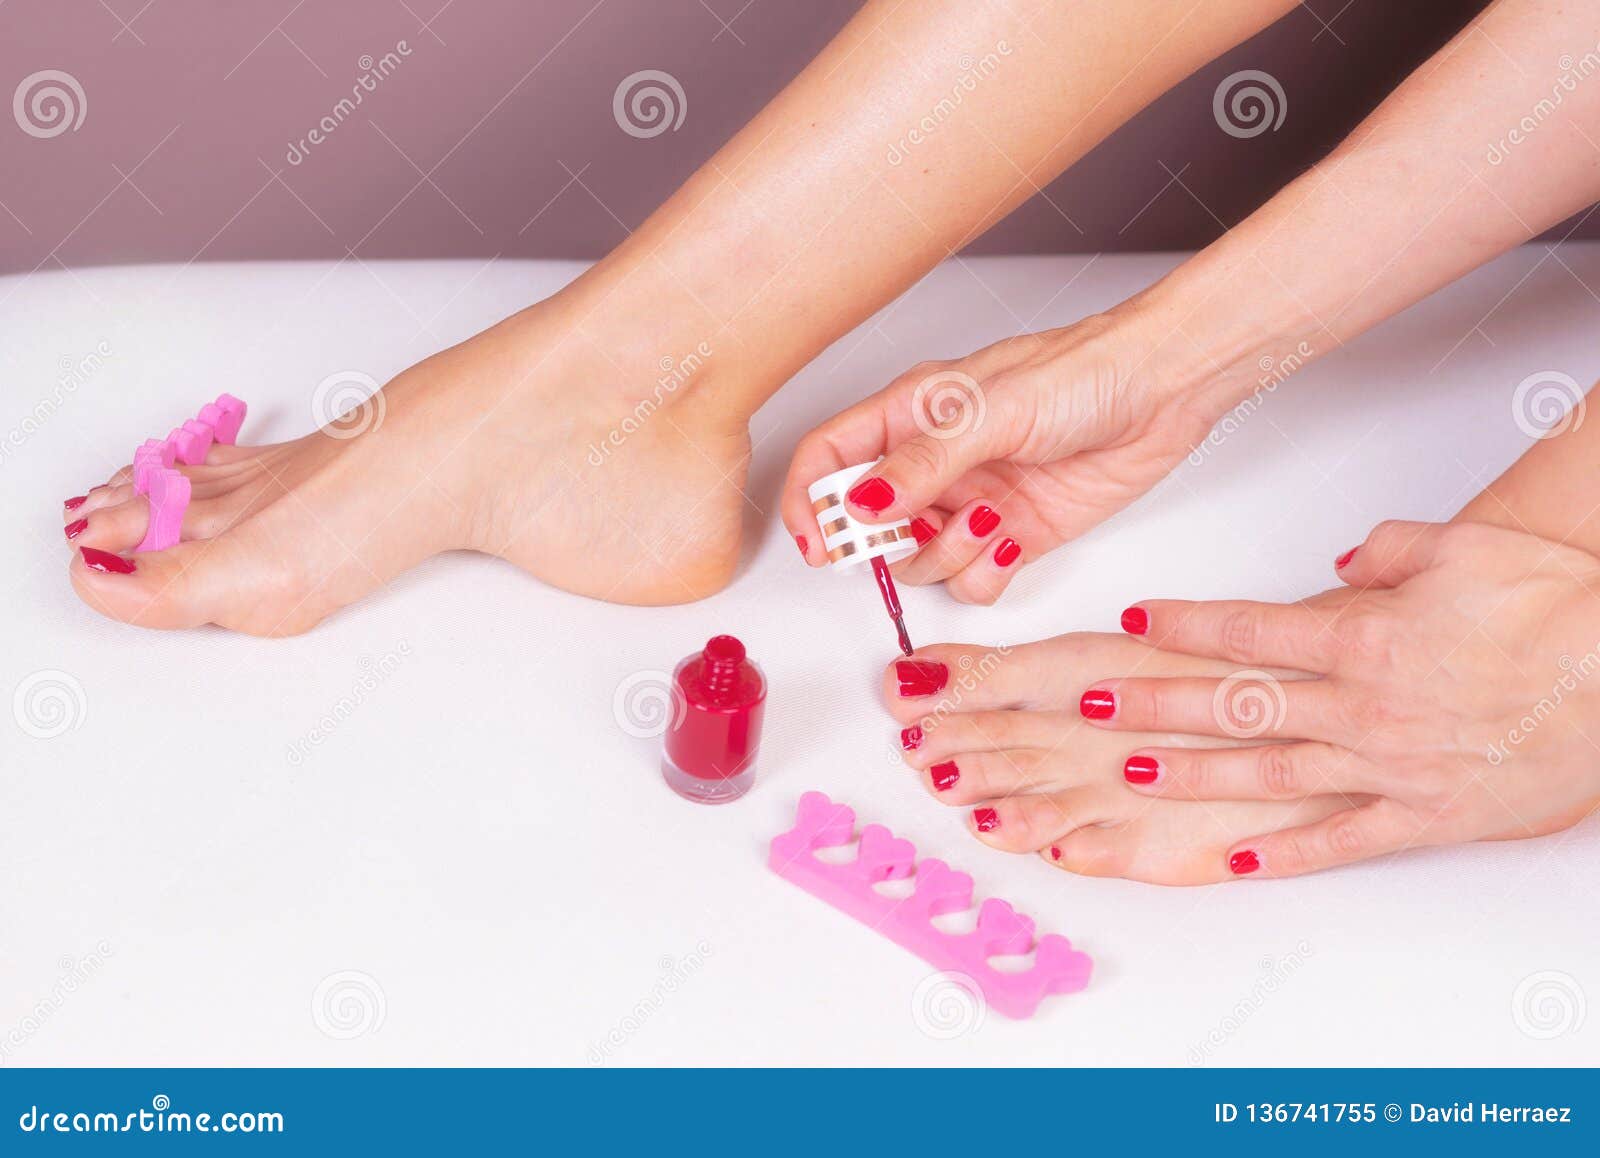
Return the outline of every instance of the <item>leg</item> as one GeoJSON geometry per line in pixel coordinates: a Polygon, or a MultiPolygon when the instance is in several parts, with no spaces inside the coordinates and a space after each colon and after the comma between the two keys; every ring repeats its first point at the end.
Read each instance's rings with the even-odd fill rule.
{"type": "MultiPolygon", "coordinates": [[[[181,545],[137,556],[132,574],[97,572],[75,557],[71,577],[82,598],[107,615],[152,627],[180,627],[209,622],[261,635],[301,632],[431,554],[462,547],[501,555],[549,583],[598,598],[649,605],[695,600],[726,584],[736,564],[749,415],[813,356],[1059,172],[1157,94],[1293,6],[1290,0],[1238,0],[1200,7],[1175,0],[1111,0],[1081,5],[874,1],[777,98],[606,259],[561,293],[406,371],[386,387],[384,422],[353,439],[326,429],[287,445],[218,451],[205,465],[186,468],[195,492],[181,545]],[[960,57],[987,75],[962,88],[960,57]],[[914,145],[907,134],[925,119],[936,124],[914,145]]],[[[89,521],[73,544],[127,552],[143,537],[149,509],[122,475],[71,514],[89,521]]]]}

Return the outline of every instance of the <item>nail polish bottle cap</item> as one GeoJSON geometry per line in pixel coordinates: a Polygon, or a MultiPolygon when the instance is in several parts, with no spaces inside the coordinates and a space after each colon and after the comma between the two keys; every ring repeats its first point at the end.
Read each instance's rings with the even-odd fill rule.
{"type": "Polygon", "coordinates": [[[850,568],[878,556],[892,562],[915,552],[917,544],[907,519],[878,524],[859,523],[845,508],[845,495],[855,482],[875,466],[876,461],[848,467],[828,475],[810,485],[808,494],[823,534],[830,564],[837,569],[850,568]]]}

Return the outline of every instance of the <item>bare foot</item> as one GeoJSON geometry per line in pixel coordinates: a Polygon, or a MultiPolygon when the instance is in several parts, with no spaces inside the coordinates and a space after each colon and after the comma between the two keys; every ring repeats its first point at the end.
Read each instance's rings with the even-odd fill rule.
{"type": "Polygon", "coordinates": [[[559,295],[403,372],[357,415],[289,443],[250,447],[215,446],[205,465],[182,468],[194,486],[180,545],[162,552],[132,554],[148,526],[148,501],[133,493],[128,467],[63,516],[74,546],[123,555],[134,570],[98,569],[75,549],[70,577],[82,599],[108,616],[147,627],[178,628],[210,623],[257,635],[298,634],[439,551],[470,549],[503,557],[545,582],[583,595],[632,604],[677,604],[707,596],[729,581],[738,558],[741,497],[750,450],[745,422],[713,388],[717,360],[685,349],[628,352],[625,342],[590,341],[573,302],[559,295]]]}

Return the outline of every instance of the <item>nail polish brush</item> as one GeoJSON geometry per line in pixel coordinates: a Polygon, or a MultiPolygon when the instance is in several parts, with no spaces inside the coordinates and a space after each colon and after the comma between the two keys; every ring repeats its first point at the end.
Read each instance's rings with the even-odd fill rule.
{"type": "Polygon", "coordinates": [[[863,524],[849,514],[845,506],[845,496],[854,482],[877,464],[873,462],[844,468],[814,482],[808,489],[813,511],[818,520],[830,565],[835,569],[844,570],[868,560],[886,609],[895,625],[900,648],[908,657],[914,650],[905,626],[903,612],[889,566],[893,562],[916,552],[918,546],[908,520],[879,524],[863,524]]]}

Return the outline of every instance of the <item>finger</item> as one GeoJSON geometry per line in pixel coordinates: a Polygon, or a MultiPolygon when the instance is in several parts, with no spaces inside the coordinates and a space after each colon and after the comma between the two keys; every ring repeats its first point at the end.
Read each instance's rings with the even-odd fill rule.
{"type": "Polygon", "coordinates": [[[1233,663],[1282,667],[1326,674],[1334,664],[1336,639],[1327,616],[1301,604],[1279,604],[1248,601],[1213,601],[1148,600],[1126,610],[1122,618],[1124,628],[1162,649],[1227,660],[1233,663]]]}
{"type": "Polygon", "coordinates": [[[1317,741],[1248,747],[1203,749],[1141,748],[1130,754],[1124,764],[1124,778],[1129,787],[1144,794],[1191,800],[1297,800],[1328,793],[1374,793],[1384,789],[1383,777],[1376,768],[1352,751],[1317,741]]]}
{"type": "Polygon", "coordinates": [[[999,511],[986,502],[974,500],[954,513],[944,525],[938,535],[911,558],[905,561],[897,573],[907,585],[924,585],[942,582],[962,571],[998,542],[1003,519],[999,511]]]}
{"type": "Polygon", "coordinates": [[[946,581],[946,589],[956,602],[986,606],[995,603],[1014,577],[1022,570],[1023,552],[1016,540],[1007,536],[1001,536],[964,568],[946,581]]]}
{"type": "Polygon", "coordinates": [[[1335,559],[1335,570],[1345,583],[1355,587],[1392,587],[1437,564],[1448,526],[1444,524],[1390,520],[1377,525],[1362,544],[1335,559]]]}
{"type": "Polygon", "coordinates": [[[907,517],[932,503],[969,471],[1001,455],[1001,443],[995,438],[1000,424],[985,422],[954,436],[918,433],[890,446],[882,460],[846,492],[851,513],[863,522],[885,522],[907,517]]]}
{"type": "Polygon", "coordinates": [[[1324,680],[1282,680],[1262,670],[1242,670],[1222,679],[1191,677],[1159,678],[1127,678],[1099,681],[1081,695],[1080,714],[1094,726],[1116,730],[1158,732],[1251,739],[1266,737],[1311,740],[1342,740],[1340,708],[1330,684],[1324,680]]]}
{"type": "Polygon", "coordinates": [[[1288,829],[1238,843],[1228,852],[1227,863],[1232,876],[1273,877],[1295,876],[1394,852],[1419,841],[1421,827],[1407,808],[1392,800],[1381,798],[1359,807],[1345,810],[1311,824],[1288,829]]]}

